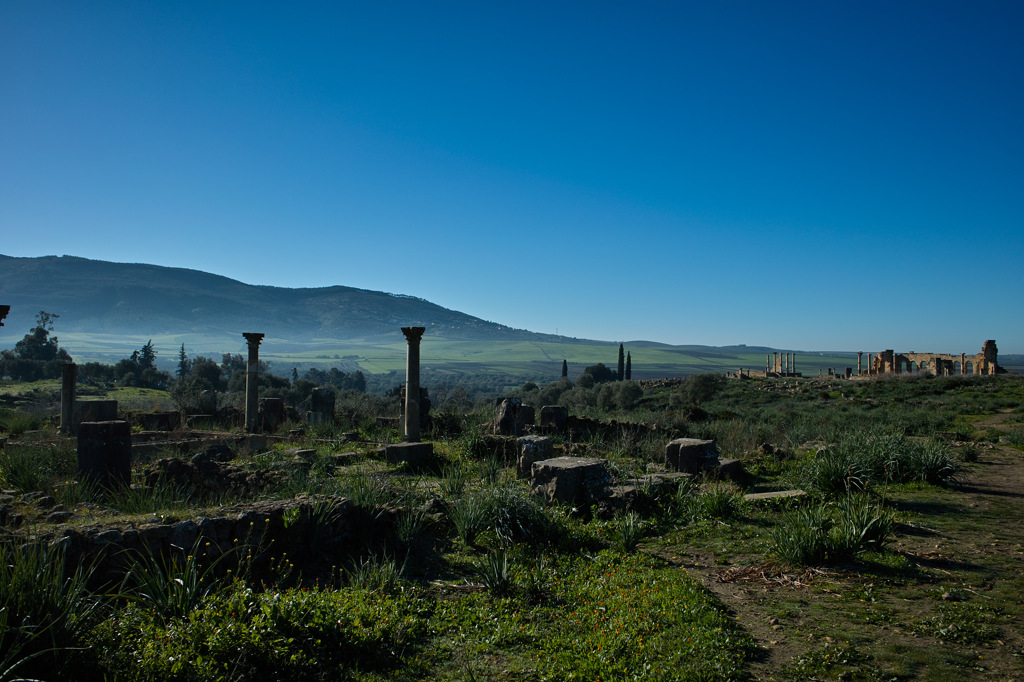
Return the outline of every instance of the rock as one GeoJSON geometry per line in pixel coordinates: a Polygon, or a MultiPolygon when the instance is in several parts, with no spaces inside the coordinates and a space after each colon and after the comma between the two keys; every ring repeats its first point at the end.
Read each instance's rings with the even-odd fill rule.
{"type": "Polygon", "coordinates": [[[71,512],[66,511],[54,511],[47,515],[46,522],[56,524],[63,523],[70,519],[73,515],[71,512]]]}
{"type": "Polygon", "coordinates": [[[536,462],[532,466],[531,485],[534,493],[541,495],[548,501],[586,507],[604,495],[605,489],[611,481],[607,460],[591,458],[560,457],[536,462]]]}
{"type": "Polygon", "coordinates": [[[517,444],[517,477],[522,478],[529,478],[532,473],[532,466],[535,462],[551,458],[553,453],[553,440],[549,437],[533,435],[518,437],[517,444]]]}
{"type": "Polygon", "coordinates": [[[671,441],[666,447],[665,464],[667,468],[682,472],[695,474],[718,464],[718,455],[714,440],[705,440],[686,438],[681,438],[671,441]]]}

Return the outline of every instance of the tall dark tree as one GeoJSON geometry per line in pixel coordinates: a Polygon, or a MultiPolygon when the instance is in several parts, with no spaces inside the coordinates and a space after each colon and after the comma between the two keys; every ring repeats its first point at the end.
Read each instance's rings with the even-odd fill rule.
{"type": "Polygon", "coordinates": [[[562,367],[561,372],[561,377],[563,378],[567,378],[568,374],[567,360],[563,359],[562,367]]]}
{"type": "Polygon", "coordinates": [[[625,379],[630,382],[631,379],[631,357],[628,351],[626,355],[625,368],[625,379]]]}
{"type": "Polygon", "coordinates": [[[182,343],[179,355],[179,364],[176,373],[179,378],[183,378],[189,374],[191,369],[191,363],[188,358],[185,349],[184,343],[182,343]]]}
{"type": "Polygon", "coordinates": [[[15,346],[14,350],[0,350],[0,377],[7,376],[19,381],[31,381],[50,378],[57,378],[61,376],[61,364],[72,362],[72,358],[65,349],[59,347],[57,336],[50,336],[53,329],[53,322],[58,316],[41,310],[37,318],[37,324],[15,346]]]}
{"type": "Polygon", "coordinates": [[[151,338],[138,352],[137,361],[141,369],[155,369],[155,360],[157,353],[154,348],[151,338]]]}
{"type": "Polygon", "coordinates": [[[618,365],[617,380],[624,380],[625,376],[624,369],[625,357],[623,344],[620,343],[618,351],[618,365]]]}
{"type": "Polygon", "coordinates": [[[53,320],[58,319],[58,315],[40,311],[37,317],[37,324],[28,334],[15,344],[14,352],[20,359],[32,361],[45,362],[59,361],[64,362],[71,362],[71,358],[65,350],[58,348],[58,338],[50,335],[53,330],[53,320]]]}
{"type": "Polygon", "coordinates": [[[292,374],[292,381],[293,385],[299,380],[299,376],[298,371],[296,367],[293,367],[292,374]]]}

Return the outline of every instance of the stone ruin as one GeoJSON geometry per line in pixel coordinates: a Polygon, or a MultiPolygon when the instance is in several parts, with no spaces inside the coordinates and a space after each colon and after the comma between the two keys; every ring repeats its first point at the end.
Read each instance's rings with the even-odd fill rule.
{"type": "Polygon", "coordinates": [[[980,353],[973,355],[962,353],[958,355],[934,353],[918,353],[914,352],[896,353],[892,350],[885,350],[873,356],[869,353],[866,374],[862,364],[862,352],[858,352],[857,376],[870,376],[886,374],[923,373],[939,376],[962,375],[992,375],[1005,372],[998,364],[998,353],[995,340],[985,340],[980,353]]]}

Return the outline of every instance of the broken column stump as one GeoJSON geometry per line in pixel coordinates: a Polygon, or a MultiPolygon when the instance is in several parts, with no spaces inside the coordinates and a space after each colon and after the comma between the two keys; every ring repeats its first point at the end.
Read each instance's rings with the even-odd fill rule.
{"type": "Polygon", "coordinates": [[[114,420],[115,421],[83,422],[78,426],[78,438],[77,455],[79,476],[97,483],[104,488],[124,487],[130,485],[131,439],[131,429],[128,421],[114,420]]]}
{"type": "Polygon", "coordinates": [[[310,411],[306,413],[306,419],[307,423],[312,425],[323,424],[333,424],[336,401],[335,391],[331,388],[327,387],[319,387],[313,389],[311,396],[311,402],[310,411]]]}
{"type": "Polygon", "coordinates": [[[71,433],[77,433],[81,424],[85,422],[100,422],[117,420],[118,400],[90,400],[88,401],[75,401],[72,414],[71,433]]]}
{"type": "Polygon", "coordinates": [[[719,461],[717,449],[713,440],[704,440],[688,438],[682,438],[671,441],[666,447],[665,464],[667,468],[677,471],[694,474],[718,465],[719,461]]]}
{"type": "Polygon", "coordinates": [[[532,466],[535,462],[550,459],[554,451],[553,440],[549,437],[533,435],[517,438],[517,477],[522,478],[529,478],[532,473],[532,466]]]}
{"type": "Polygon", "coordinates": [[[551,459],[535,462],[532,467],[531,486],[534,494],[542,495],[548,502],[557,502],[585,508],[604,495],[605,488],[611,483],[611,477],[607,460],[592,458],[570,457],[558,457],[551,459]]]}

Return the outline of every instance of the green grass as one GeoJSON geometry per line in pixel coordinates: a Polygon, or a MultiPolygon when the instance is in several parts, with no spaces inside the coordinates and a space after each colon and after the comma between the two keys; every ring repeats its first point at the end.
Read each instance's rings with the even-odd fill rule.
{"type": "MultiPolygon", "coordinates": [[[[359,680],[576,679],[947,679],[972,675],[980,655],[1001,680],[1020,672],[1011,652],[1024,649],[1015,627],[1023,615],[1018,561],[1021,511],[1016,497],[989,495],[981,505],[971,487],[940,487],[950,449],[928,433],[974,423],[1000,434],[1021,426],[975,419],[1024,404],[1024,383],[1009,376],[950,381],[913,379],[848,383],[773,381],[730,382],[706,402],[707,421],[682,419],[679,391],[667,386],[646,392],[638,409],[593,413],[621,423],[585,437],[556,437],[557,447],[608,459],[622,480],[660,468],[665,441],[676,435],[713,436],[723,451],[746,458],[748,475],[737,482],[684,482],[677,491],[645,488],[631,506],[578,509],[541,504],[498,458],[488,463],[472,425],[485,423],[492,407],[463,420],[463,434],[434,443],[441,465],[415,470],[383,462],[373,446],[319,442],[327,430],[263,453],[239,453],[239,464],[250,470],[281,467],[288,447],[315,447],[314,468],[261,493],[265,499],[317,494],[346,496],[352,505],[346,554],[332,554],[333,497],[308,498],[286,521],[304,521],[303,562],[265,546],[259,576],[215,570],[198,551],[141,561],[117,598],[109,587],[84,595],[94,607],[77,620],[61,609],[52,626],[82,650],[65,649],[45,663],[32,659],[43,679],[58,679],[71,663],[84,679],[347,679],[359,680]],[[798,445],[820,439],[843,457],[810,497],[753,504],[742,503],[740,493],[797,486],[823,457],[798,445]],[[359,465],[333,468],[327,462],[338,448],[359,450],[359,465]],[[660,425],[654,436],[638,436],[620,422],[642,420],[660,425]],[[757,645],[786,644],[773,658],[758,654],[757,645]],[[752,455],[761,442],[784,447],[778,454],[752,455]],[[701,586],[702,580],[721,594],[725,604],[701,586]],[[866,485],[846,486],[855,473],[866,485]]],[[[136,490],[112,498],[74,481],[74,449],[50,430],[14,438],[0,457],[0,472],[24,491],[37,485],[71,508],[82,502],[104,505],[88,523],[129,525],[156,513],[179,519],[216,515],[213,503],[186,490],[136,490]]],[[[26,515],[26,533],[40,533],[46,511],[15,500],[10,511],[26,515]]],[[[995,452],[979,441],[973,474],[991,473],[995,452]]],[[[0,609],[0,622],[23,643],[31,633],[11,627],[0,609]]],[[[8,661],[21,660],[29,649],[14,646],[8,661]]],[[[135,462],[136,481],[145,463],[135,462]]]]}

